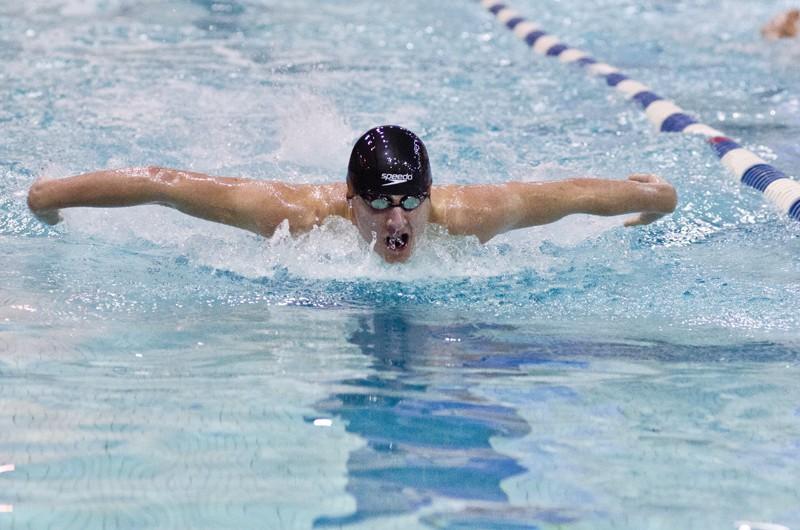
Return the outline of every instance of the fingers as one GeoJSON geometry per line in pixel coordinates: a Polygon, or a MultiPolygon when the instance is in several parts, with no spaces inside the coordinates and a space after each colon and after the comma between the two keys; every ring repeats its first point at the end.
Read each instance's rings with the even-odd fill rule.
{"type": "Polygon", "coordinates": [[[624,221],[624,226],[629,227],[634,226],[647,225],[664,216],[664,213],[650,212],[645,212],[636,216],[629,218],[624,221]]]}
{"type": "Polygon", "coordinates": [[[637,174],[631,174],[628,178],[629,180],[644,183],[660,183],[664,181],[661,178],[655,175],[651,174],[635,173],[637,174]]]}
{"type": "Polygon", "coordinates": [[[637,226],[643,224],[641,221],[641,216],[634,216],[636,217],[631,217],[625,220],[624,222],[624,226],[627,227],[637,226]]]}
{"type": "Polygon", "coordinates": [[[63,220],[63,218],[58,210],[43,210],[39,211],[33,212],[37,219],[44,223],[52,226],[57,224],[63,220]]]}

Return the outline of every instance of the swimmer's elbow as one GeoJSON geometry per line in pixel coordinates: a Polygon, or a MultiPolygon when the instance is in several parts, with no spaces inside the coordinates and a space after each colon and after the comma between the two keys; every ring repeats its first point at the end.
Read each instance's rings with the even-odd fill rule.
{"type": "Polygon", "coordinates": [[[189,182],[188,175],[183,171],[157,166],[147,166],[143,171],[145,179],[142,183],[146,191],[147,202],[180,209],[197,202],[197,198],[203,196],[202,190],[198,189],[189,182]]]}
{"type": "Polygon", "coordinates": [[[163,167],[151,165],[144,168],[145,171],[148,177],[152,179],[156,179],[160,177],[164,169],[163,167]]]}
{"type": "Polygon", "coordinates": [[[164,185],[174,185],[180,183],[184,175],[179,171],[174,170],[158,166],[147,166],[144,171],[148,179],[156,183],[164,185]]]}

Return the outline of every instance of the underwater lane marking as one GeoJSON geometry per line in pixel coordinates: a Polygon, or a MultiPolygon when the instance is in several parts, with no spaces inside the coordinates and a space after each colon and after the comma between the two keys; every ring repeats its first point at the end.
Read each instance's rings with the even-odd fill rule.
{"type": "Polygon", "coordinates": [[[631,79],[627,79],[620,82],[614,87],[619,91],[626,95],[628,98],[632,98],[637,94],[643,92],[647,92],[651,89],[646,85],[640,82],[631,79]]]}
{"type": "Polygon", "coordinates": [[[700,135],[706,137],[714,137],[723,136],[722,132],[709,126],[705,124],[699,123],[695,123],[686,127],[682,132],[689,134],[695,134],[700,135]]]}
{"type": "Polygon", "coordinates": [[[633,95],[632,99],[640,104],[645,111],[653,102],[662,100],[664,99],[651,91],[643,91],[633,95]]]}
{"type": "Polygon", "coordinates": [[[556,36],[547,34],[542,36],[537,40],[533,46],[533,51],[541,55],[546,55],[549,49],[553,46],[560,43],[560,40],[556,36]]]}
{"type": "Polygon", "coordinates": [[[746,184],[763,192],[765,191],[767,187],[776,181],[780,180],[787,179],[786,175],[772,166],[767,164],[759,164],[749,168],[743,175],[741,180],[746,184]]]}
{"type": "Polygon", "coordinates": [[[764,194],[788,212],[791,217],[795,219],[800,219],[800,183],[788,178],[783,178],[773,182],[764,190],[764,194]]]}
{"type": "Polygon", "coordinates": [[[789,216],[794,219],[800,221],[800,197],[798,197],[798,198],[789,209],[789,216]]]}
{"type": "Polygon", "coordinates": [[[615,87],[620,83],[629,79],[626,75],[619,73],[610,73],[606,75],[606,83],[610,86],[615,87]]]}
{"type": "Polygon", "coordinates": [[[587,57],[588,55],[587,53],[579,49],[575,48],[568,48],[559,55],[559,60],[564,63],[574,62],[580,59],[587,57]]]}
{"type": "Polygon", "coordinates": [[[545,54],[549,56],[553,56],[557,57],[564,51],[569,47],[562,43],[557,43],[549,48],[545,54]]]}
{"type": "Polygon", "coordinates": [[[501,1],[495,0],[482,0],[482,5],[487,9],[493,13],[496,14],[501,10],[506,7],[501,1]]]}
{"type": "MultiPolygon", "coordinates": [[[[499,11],[496,15],[498,19],[504,24],[509,25],[508,22],[514,19],[518,19],[522,20],[522,18],[518,12],[510,8],[506,8],[499,11]]],[[[509,28],[513,30],[513,27],[509,28]]]]}
{"type": "Polygon", "coordinates": [[[513,29],[514,34],[521,39],[524,40],[527,35],[540,29],[538,25],[532,23],[527,21],[524,21],[517,24],[513,29]]]}
{"type": "Polygon", "coordinates": [[[519,13],[500,0],[480,0],[481,5],[491,12],[518,37],[524,41],[539,55],[557,57],[561,63],[571,63],[585,68],[590,75],[605,78],[606,84],[640,104],[648,118],[658,131],[690,134],[704,137],[727,169],[743,184],[762,192],[769,200],[792,219],[800,220],[800,184],[763,160],[754,153],[744,148],[713,127],[700,122],[671,101],[665,99],[655,93],[646,85],[630,78],[612,65],[596,60],[586,52],[569,46],[545,31],[537,24],[526,19],[519,13]]]}
{"type": "Polygon", "coordinates": [[[664,122],[670,115],[683,112],[682,109],[670,101],[661,99],[653,101],[646,107],[645,112],[650,122],[654,125],[656,129],[661,130],[662,125],[664,122]]]}
{"type": "Polygon", "coordinates": [[[674,113],[668,116],[662,123],[659,130],[663,132],[682,132],[689,126],[697,123],[696,119],[684,113],[677,112],[679,113],[674,113]]]}
{"type": "Polygon", "coordinates": [[[709,139],[709,143],[711,144],[712,148],[717,154],[721,158],[731,150],[741,148],[741,146],[728,137],[724,136],[724,133],[716,136],[709,139]]]}
{"type": "Polygon", "coordinates": [[[620,73],[619,69],[607,63],[595,62],[589,66],[587,70],[591,75],[598,76],[607,76],[610,74],[620,73]]]}
{"type": "Polygon", "coordinates": [[[731,172],[735,176],[741,179],[747,170],[756,165],[767,164],[764,160],[748,150],[740,147],[728,151],[724,156],[720,157],[721,161],[731,172]]]}
{"type": "Polygon", "coordinates": [[[539,39],[547,35],[547,33],[541,30],[536,30],[527,34],[523,39],[529,46],[533,47],[538,40],[539,39]]]}

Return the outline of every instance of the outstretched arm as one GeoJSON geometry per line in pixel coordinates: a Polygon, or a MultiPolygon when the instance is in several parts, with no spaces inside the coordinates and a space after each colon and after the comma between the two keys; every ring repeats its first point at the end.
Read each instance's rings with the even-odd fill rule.
{"type": "Polygon", "coordinates": [[[294,233],[308,230],[327,216],[336,213],[344,202],[344,191],[341,185],[291,185],[282,183],[223,177],[213,177],[199,173],[156,167],[98,171],[62,179],[36,181],[28,192],[28,204],[32,212],[45,223],[54,224],[60,220],[58,209],[78,206],[99,207],[118,207],[145,204],[159,204],[172,207],[193,216],[238,227],[264,235],[271,235],[283,220],[288,220],[290,228],[294,233]]]}
{"type": "Polygon", "coordinates": [[[481,241],[486,241],[498,234],[511,230],[553,222],[567,215],[578,213],[609,216],[633,213],[638,213],[624,222],[626,226],[647,224],[674,210],[677,202],[676,190],[668,183],[655,175],[633,174],[626,180],[612,180],[585,178],[546,182],[514,182],[498,185],[458,186],[444,186],[432,195],[435,207],[432,221],[445,225],[451,233],[477,235],[481,241]]]}

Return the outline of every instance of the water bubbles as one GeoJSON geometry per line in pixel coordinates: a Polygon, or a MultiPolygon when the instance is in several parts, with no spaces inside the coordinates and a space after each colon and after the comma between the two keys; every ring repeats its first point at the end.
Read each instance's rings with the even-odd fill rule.
{"type": "MultiPolygon", "coordinates": [[[[8,111],[11,127],[6,146],[30,169],[48,158],[70,167],[50,175],[61,176],[107,164],[120,166],[156,163],[223,175],[315,183],[341,182],[355,135],[379,122],[399,121],[424,133],[438,183],[493,183],[511,180],[545,180],[587,175],[618,179],[635,170],[661,174],[678,185],[681,202],[677,213],[651,226],[623,231],[619,219],[579,217],[502,236],[484,244],[431,230],[411,262],[401,267],[385,265],[347,221],[330,219],[308,234],[292,237],[284,226],[270,239],[192,219],[162,208],[104,211],[67,211],[65,224],[50,230],[27,216],[23,199],[12,194],[33,179],[16,172],[20,184],[7,194],[5,231],[34,238],[46,234],[59,249],[70,246],[99,257],[111,279],[75,271],[73,287],[88,286],[73,303],[107,311],[138,311],[156,304],[184,310],[193,304],[186,285],[195,285],[198,297],[212,305],[258,302],[321,305],[361,303],[373,293],[407,303],[462,307],[550,319],[580,315],[610,320],[627,318],[618,301],[625,300],[639,315],[679,327],[685,321],[756,329],[768,314],[793,322],[791,305],[780,292],[767,294],[773,309],[756,300],[754,320],[733,319],[731,309],[748,303],[770,277],[791,292],[796,248],[778,217],[754,194],[738,189],[703,143],[675,135],[655,135],[636,107],[592,81],[556,62],[533,59],[526,48],[489,20],[471,29],[429,18],[410,28],[386,20],[388,31],[376,31],[385,20],[335,5],[319,17],[343,17],[332,25],[276,23],[269,18],[239,21],[247,31],[209,40],[203,29],[216,25],[219,34],[234,2],[188,3],[154,25],[141,10],[118,16],[112,28],[77,37],[68,25],[47,33],[59,51],[55,58],[31,57],[29,64],[12,58],[2,75],[19,83],[20,117],[8,111]],[[728,266],[727,287],[698,292],[689,278],[692,266],[719,268],[728,266]],[[737,264],[743,252],[757,263],[769,261],[770,271],[756,274],[737,264]],[[46,129],[41,119],[50,104],[61,118],[46,129]],[[363,61],[366,44],[381,52],[382,61],[363,61]],[[89,287],[118,281],[132,287],[101,291],[89,287]],[[169,256],[167,265],[150,266],[152,255],[169,256]],[[114,54],[85,53],[98,42],[114,54]],[[404,59],[411,48],[420,63],[409,66],[404,59]],[[109,265],[116,260],[132,265],[129,271],[109,265]],[[625,284],[637,284],[636,294],[625,293],[625,284]],[[690,305],[681,293],[694,292],[690,305]]],[[[763,133],[746,122],[773,123],[778,133],[790,139],[800,100],[791,93],[793,75],[777,71],[768,85],[744,71],[715,70],[711,84],[705,63],[695,70],[651,69],[654,88],[669,82],[670,96],[718,121],[736,125],[743,138],[763,133]],[[755,89],[758,105],[748,104],[755,89]]],[[[695,53],[675,59],[667,45],[675,27],[654,33],[657,43],[642,43],[639,28],[618,27],[615,36],[638,44],[620,50],[627,65],[653,58],[681,66],[719,56],[719,37],[687,39],[695,53]]],[[[56,15],[90,19],[106,3],[70,1],[56,15]]],[[[784,162],[795,146],[779,148],[767,137],[751,140],[762,157],[784,162]]],[[[569,31],[586,26],[589,14],[564,10],[550,18],[569,31]]],[[[16,31],[22,48],[45,31],[27,23],[16,31]]],[[[644,25],[670,18],[661,7],[639,9],[644,25]]],[[[587,49],[610,33],[599,32],[584,39],[587,49]]],[[[741,29],[722,28],[738,38],[741,29]]],[[[740,53],[729,60],[750,60],[740,53]]]]}
{"type": "Polygon", "coordinates": [[[279,147],[274,154],[275,158],[294,165],[324,169],[334,175],[339,175],[344,161],[348,159],[351,140],[359,133],[349,127],[333,103],[326,99],[307,92],[300,92],[285,102],[279,115],[280,122],[279,131],[279,147]]]}

